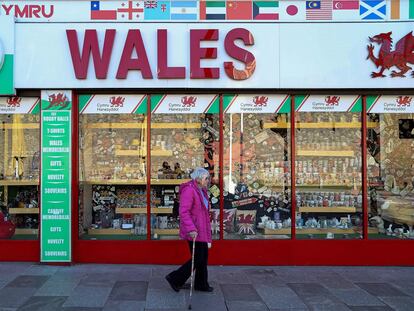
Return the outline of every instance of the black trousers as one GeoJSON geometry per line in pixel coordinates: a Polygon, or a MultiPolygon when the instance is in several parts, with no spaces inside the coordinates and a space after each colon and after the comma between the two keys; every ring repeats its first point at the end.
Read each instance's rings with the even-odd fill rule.
{"type": "MultiPolygon", "coordinates": [[[[208,280],[208,273],[207,269],[208,257],[208,243],[204,242],[195,242],[195,248],[194,267],[196,271],[195,273],[194,286],[195,289],[205,289],[209,287],[208,280]]],[[[179,268],[169,274],[174,285],[180,287],[184,285],[187,280],[191,275],[191,258],[179,268]]],[[[190,253],[192,253],[192,241],[187,241],[190,249],[190,253]]]]}

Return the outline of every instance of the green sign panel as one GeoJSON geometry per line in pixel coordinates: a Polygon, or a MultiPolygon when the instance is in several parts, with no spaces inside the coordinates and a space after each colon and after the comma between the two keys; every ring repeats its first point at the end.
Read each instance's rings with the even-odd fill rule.
{"type": "Polygon", "coordinates": [[[41,137],[42,141],[41,145],[42,149],[41,161],[42,165],[41,184],[41,262],[71,262],[71,108],[72,104],[70,92],[60,91],[42,91],[41,112],[41,137]]]}

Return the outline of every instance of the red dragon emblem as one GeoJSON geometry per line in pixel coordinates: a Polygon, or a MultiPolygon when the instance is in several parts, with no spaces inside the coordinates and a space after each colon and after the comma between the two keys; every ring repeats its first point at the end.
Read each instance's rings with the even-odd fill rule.
{"type": "Polygon", "coordinates": [[[396,100],[397,104],[397,106],[410,107],[411,102],[412,98],[413,97],[405,96],[398,96],[396,100]]]}
{"type": "Polygon", "coordinates": [[[181,101],[183,105],[183,107],[195,107],[196,101],[197,101],[197,97],[195,96],[185,96],[181,98],[181,101]]]}
{"type": "Polygon", "coordinates": [[[253,101],[255,106],[258,107],[265,107],[267,106],[268,98],[269,97],[263,96],[255,96],[254,98],[253,96],[253,101]]]}
{"type": "MultiPolygon", "coordinates": [[[[371,72],[371,78],[385,77],[384,73],[385,69],[389,69],[394,66],[400,70],[400,71],[393,70],[390,75],[392,77],[405,77],[405,73],[412,69],[407,63],[414,64],[414,37],[411,31],[397,42],[393,51],[391,50],[393,41],[391,37],[392,32],[384,33],[379,34],[373,37],[369,37],[370,42],[380,44],[380,49],[377,57],[374,56],[374,45],[370,44],[367,46],[368,50],[368,54],[367,59],[370,59],[374,63],[377,68],[381,67],[379,72],[371,72]]],[[[414,77],[414,71],[410,74],[414,77]]]]}
{"type": "Polygon", "coordinates": [[[326,96],[325,98],[325,102],[327,105],[328,106],[338,106],[339,104],[340,96],[326,96]]]}
{"type": "Polygon", "coordinates": [[[125,101],[125,97],[118,96],[118,97],[113,96],[113,97],[110,98],[110,101],[111,107],[123,107],[124,101],[125,101]]]}
{"type": "Polygon", "coordinates": [[[53,107],[62,107],[59,109],[63,109],[65,108],[69,105],[69,101],[66,95],[62,93],[57,93],[59,94],[53,94],[49,95],[48,102],[49,100],[49,106],[45,109],[49,109],[53,107]]]}
{"type": "Polygon", "coordinates": [[[12,107],[16,108],[21,106],[20,105],[22,99],[20,97],[14,96],[12,97],[7,98],[7,107],[12,107]]]}

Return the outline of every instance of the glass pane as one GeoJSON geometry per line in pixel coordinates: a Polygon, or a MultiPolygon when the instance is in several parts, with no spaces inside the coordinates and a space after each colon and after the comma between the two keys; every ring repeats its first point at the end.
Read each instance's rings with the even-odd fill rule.
{"type": "Polygon", "coordinates": [[[369,201],[368,209],[369,223],[369,238],[390,238],[401,239],[414,237],[413,227],[414,223],[414,193],[413,189],[414,181],[414,113],[373,113],[368,115],[367,141],[368,167],[368,179],[369,201]]]}
{"type": "MultiPolygon", "coordinates": [[[[210,173],[212,178],[209,188],[209,198],[211,205],[210,218],[212,225],[213,239],[217,239],[219,235],[219,198],[220,194],[219,183],[219,130],[218,97],[213,95],[186,96],[182,95],[168,95],[163,97],[155,95],[151,97],[151,103],[153,107],[153,113],[151,117],[151,232],[152,239],[178,239],[179,229],[179,184],[189,181],[191,171],[196,167],[205,167],[210,173]],[[192,113],[191,109],[199,110],[200,106],[207,105],[209,102],[211,106],[208,110],[213,113],[192,113]],[[184,113],[170,112],[168,107],[184,108],[184,113]],[[190,99],[196,103],[194,107],[190,107],[187,111],[185,107],[190,99]]],[[[200,111],[207,111],[207,107],[200,111]]]]}
{"type": "Polygon", "coordinates": [[[146,135],[147,120],[145,114],[120,113],[108,114],[82,113],[79,118],[80,151],[79,156],[80,197],[79,212],[79,229],[80,239],[146,239],[147,217],[146,172],[146,135]]]}
{"type": "MultiPolygon", "coordinates": [[[[255,239],[290,238],[291,230],[290,152],[290,113],[225,113],[224,145],[224,239],[255,239]]],[[[252,100],[252,96],[243,96],[233,100],[233,105],[228,111],[242,111],[252,100]],[[232,109],[238,103],[240,109],[232,109]]],[[[272,100],[269,95],[267,103],[270,107],[272,100]]],[[[276,112],[277,104],[272,110],[276,112]]]]}
{"type": "MultiPolygon", "coordinates": [[[[39,211],[39,167],[40,161],[39,142],[40,132],[39,130],[40,118],[39,114],[26,114],[0,114],[0,118],[2,125],[2,130],[0,134],[0,197],[1,201],[0,226],[0,238],[25,239],[38,239],[39,211]]],[[[15,104],[22,109],[26,106],[32,107],[37,99],[10,98],[20,100],[15,104]]],[[[8,102],[7,107],[11,107],[8,102]]]]}
{"type": "Polygon", "coordinates": [[[350,238],[362,238],[362,167],[361,144],[361,122],[359,113],[343,112],[298,112],[296,116],[295,132],[296,150],[296,228],[297,238],[345,239],[350,238]]]}

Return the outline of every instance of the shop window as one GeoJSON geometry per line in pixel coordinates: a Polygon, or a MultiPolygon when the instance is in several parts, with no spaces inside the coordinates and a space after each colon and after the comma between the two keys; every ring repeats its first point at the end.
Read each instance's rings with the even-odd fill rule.
{"type": "Polygon", "coordinates": [[[219,199],[220,195],[219,178],[219,97],[215,95],[151,95],[152,112],[151,117],[151,232],[152,239],[178,239],[179,229],[179,185],[190,180],[190,174],[195,167],[204,167],[211,173],[211,183],[209,187],[209,197],[211,205],[210,219],[212,224],[212,230],[213,238],[219,238],[219,199]]]}
{"type": "Polygon", "coordinates": [[[368,123],[367,130],[368,187],[369,193],[368,209],[369,225],[369,238],[384,238],[405,239],[414,237],[413,227],[414,223],[414,160],[413,156],[414,152],[414,111],[411,101],[413,96],[373,96],[367,98],[368,123]]]}
{"type": "Polygon", "coordinates": [[[147,233],[147,196],[146,192],[147,138],[147,118],[146,114],[147,100],[146,95],[82,95],[79,99],[80,106],[79,125],[79,176],[80,180],[79,233],[81,239],[146,239],[147,233]]]}
{"type": "Polygon", "coordinates": [[[39,98],[29,98],[11,97],[9,98],[0,98],[0,117],[1,123],[0,144],[0,202],[1,206],[0,217],[0,238],[17,239],[38,239],[39,212],[39,165],[40,161],[39,144],[40,133],[39,98]]]}
{"type": "Polygon", "coordinates": [[[224,187],[223,191],[224,201],[223,225],[225,239],[240,239],[289,238],[291,233],[290,147],[290,100],[288,95],[224,95],[224,102],[224,187]]]}
{"type": "Polygon", "coordinates": [[[361,112],[362,102],[360,96],[296,96],[295,101],[296,108],[295,123],[296,160],[295,167],[296,197],[296,233],[298,239],[339,239],[362,238],[362,204],[363,200],[362,191],[362,166],[361,135],[362,131],[361,112]]]}

